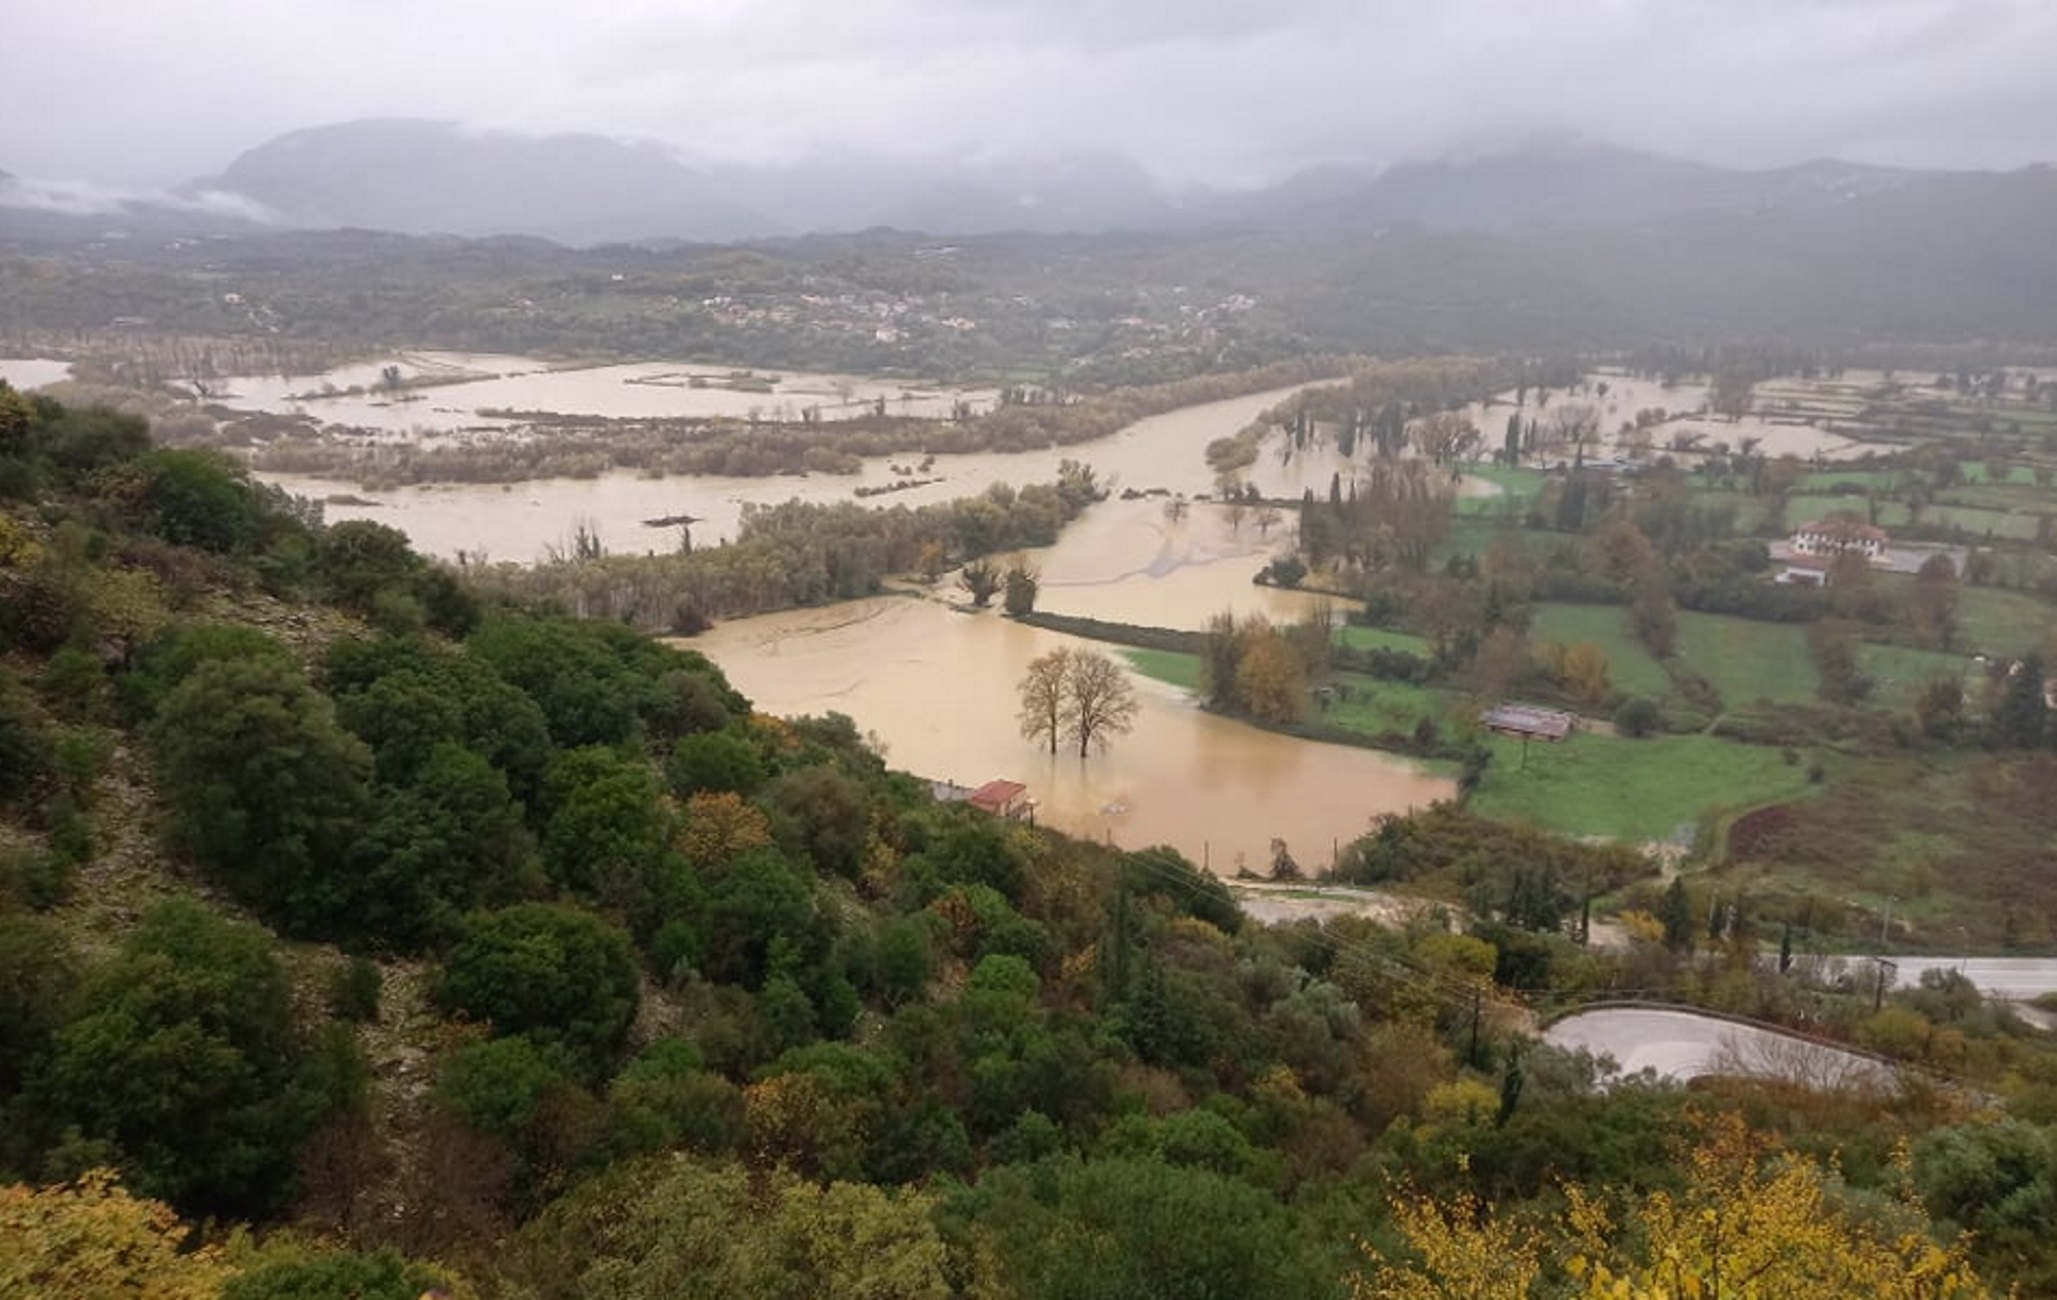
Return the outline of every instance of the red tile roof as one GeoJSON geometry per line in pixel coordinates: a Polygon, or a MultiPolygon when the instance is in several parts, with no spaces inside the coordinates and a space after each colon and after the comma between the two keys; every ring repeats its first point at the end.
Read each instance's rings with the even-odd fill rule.
{"type": "Polygon", "coordinates": [[[1842,518],[1831,518],[1805,524],[1796,530],[1796,535],[1812,533],[1845,539],[1887,541],[1889,536],[1885,530],[1854,519],[1842,518]]]}
{"type": "Polygon", "coordinates": [[[1023,783],[1000,779],[987,782],[976,790],[968,798],[968,802],[983,810],[997,815],[1003,813],[1016,800],[1026,793],[1027,788],[1023,783]]]}

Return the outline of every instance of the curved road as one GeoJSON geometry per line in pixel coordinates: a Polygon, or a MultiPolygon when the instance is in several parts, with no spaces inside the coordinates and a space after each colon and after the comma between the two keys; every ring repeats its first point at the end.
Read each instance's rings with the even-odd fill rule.
{"type": "Polygon", "coordinates": [[[1850,1086],[1891,1087],[1891,1067],[1861,1054],[1726,1019],[1683,1010],[1618,1006],[1579,1013],[1555,1022],[1543,1035],[1546,1042],[1569,1049],[1583,1048],[1614,1059],[1626,1075],[1652,1069],[1658,1076],[1681,1082],[1708,1075],[1746,1075],[1781,1078],[1819,1088],[1850,1086]]]}
{"type": "MultiPolygon", "coordinates": [[[[1896,967],[1892,988],[1914,987],[1925,970],[1949,970],[1961,972],[1984,996],[2014,1001],[2026,1001],[2043,994],[2057,992],[2057,959],[1886,955],[1885,959],[1896,967]]],[[[1865,978],[1876,958],[1871,955],[1855,955],[1841,958],[1860,979],[1865,978]]]]}

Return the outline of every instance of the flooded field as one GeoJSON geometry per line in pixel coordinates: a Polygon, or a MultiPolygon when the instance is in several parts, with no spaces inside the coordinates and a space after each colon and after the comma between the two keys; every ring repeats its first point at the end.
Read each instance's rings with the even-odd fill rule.
{"type": "Polygon", "coordinates": [[[807,411],[827,421],[884,410],[891,415],[942,418],[962,404],[973,412],[989,409],[998,395],[991,389],[959,389],[856,377],[663,362],[570,368],[520,356],[418,351],[310,376],[244,376],[210,383],[205,399],[233,410],[305,415],[322,424],[398,437],[515,436],[526,430],[525,413],[640,419],[723,417],[797,423],[807,411]]]}
{"type": "Polygon", "coordinates": [[[1499,394],[1491,404],[1475,404],[1467,411],[1489,450],[1500,446],[1509,416],[1518,412],[1547,432],[1564,409],[1584,406],[1597,417],[1601,445],[1609,454],[1628,455],[1644,447],[1654,455],[1684,447],[1697,451],[1740,448],[1746,440],[1765,455],[1829,460],[1848,459],[1871,449],[1840,425],[1854,416],[1863,403],[1853,395],[1862,379],[1831,385],[1823,381],[1777,381],[1758,386],[1753,413],[1734,420],[1708,412],[1709,386],[1704,382],[1666,383],[1602,368],[1573,390],[1553,389],[1540,407],[1533,392],[1519,409],[1514,391],[1499,394]],[[1640,414],[1662,412],[1661,420],[1639,434],[1632,430],[1640,414]]]}
{"type": "Polygon", "coordinates": [[[1239,614],[1260,613],[1276,621],[1293,621],[1320,606],[1320,599],[1305,593],[1253,585],[1251,576],[1290,545],[1291,524],[1274,527],[1267,536],[1249,522],[1233,527],[1223,507],[1197,504],[1183,520],[1169,521],[1157,501],[1100,502],[1067,529],[1056,545],[1027,554],[1042,576],[1038,608],[1048,612],[1151,626],[1196,629],[1225,608],[1239,614]]]}
{"type": "Polygon", "coordinates": [[[59,382],[69,377],[71,368],[68,362],[44,359],[0,358],[0,378],[18,390],[25,390],[59,382]]]}
{"type": "MultiPolygon", "coordinates": [[[[642,520],[691,515],[696,546],[733,538],[745,503],[775,504],[791,500],[830,502],[853,499],[859,488],[879,488],[903,479],[909,456],[870,458],[859,474],[743,478],[703,477],[654,479],[626,473],[510,484],[428,485],[370,493],[347,481],[268,473],[259,476],[299,495],[326,501],[329,520],[372,519],[405,530],[422,551],[450,558],[460,551],[524,563],[535,561],[548,546],[561,546],[581,521],[593,524],[610,550],[631,554],[677,547],[677,530],[644,528],[642,520]]],[[[1054,482],[1060,461],[1076,458],[1093,466],[1102,483],[1114,488],[1156,489],[1191,496],[1211,491],[1214,477],[1203,460],[1206,443],[1245,425],[1295,390],[1287,389],[1199,405],[1139,421],[1109,437],[1078,445],[1023,453],[978,453],[938,456],[917,472],[921,486],[867,499],[875,506],[915,506],[980,494],[992,483],[1054,482]]],[[[1302,456],[1290,467],[1267,457],[1249,476],[1265,492],[1283,496],[1299,476],[1317,475],[1325,491],[1329,470],[1302,456]]],[[[1255,523],[1243,524],[1256,540],[1255,523]]]]}
{"type": "MultiPolygon", "coordinates": [[[[459,551],[527,564],[589,523],[612,550],[631,553],[675,548],[676,530],[644,528],[642,521],[691,515],[695,545],[733,538],[744,505],[851,500],[914,477],[921,485],[866,498],[873,506],[920,505],[976,494],[995,482],[1049,481],[1061,459],[1083,459],[1108,487],[1201,498],[1217,487],[1203,456],[1207,441],[1236,431],[1296,390],[1282,389],[1183,409],[1143,420],[1096,442],[1032,452],[870,458],[856,475],[651,479],[627,472],[510,484],[433,484],[370,492],[349,481],[280,474],[263,476],[296,493],[328,501],[331,519],[371,518],[406,530],[422,550],[448,557],[459,551]]],[[[692,385],[694,375],[717,385],[731,372],[659,362],[562,371],[525,357],[419,352],[402,358],[403,375],[462,380],[398,392],[320,395],[319,387],[375,387],[384,367],[374,364],[346,368],[312,379],[238,379],[228,404],[356,424],[398,438],[525,436],[520,422],[481,416],[494,409],[604,415],[792,413],[791,403],[825,402],[824,411],[852,409],[884,398],[893,413],[942,414],[952,402],[990,403],[990,391],[899,389],[890,384],[819,375],[783,375],[771,395],[692,385]]],[[[1512,391],[1469,409],[1485,452],[1498,448],[1510,414],[1536,419],[1545,429],[1568,406],[1590,407],[1609,453],[1629,454],[1640,440],[1652,451],[1737,449],[1747,442],[1766,454],[1835,460],[1862,454],[1872,446],[1852,437],[1845,426],[1870,375],[1807,386],[1820,402],[1801,407],[1791,384],[1766,384],[1754,414],[1735,421],[1707,414],[1705,383],[1672,384],[1601,370],[1576,389],[1516,408],[1512,391]],[[1640,438],[1622,431],[1643,412],[1663,411],[1665,419],[1640,438]]],[[[1341,457],[1329,439],[1287,456],[1283,439],[1271,438],[1241,477],[1269,499],[1292,500],[1363,471],[1362,461],[1341,457]]],[[[1493,490],[1474,478],[1457,485],[1461,493],[1493,490]]]]}
{"type": "Polygon", "coordinates": [[[1167,843],[1220,874],[1269,870],[1272,838],[1282,838],[1303,868],[1327,867],[1334,847],[1364,833],[1374,816],[1453,796],[1454,783],[1380,752],[1294,740],[1207,714],[1176,689],[1136,678],[1142,706],[1132,733],[1116,738],[1109,752],[1081,761],[1073,754],[1050,755],[1018,734],[1016,685],[1030,658],[1070,641],[987,612],[969,614],[913,597],[883,597],[824,609],[799,611],[727,624],[687,644],[713,658],[760,709],[781,715],[844,712],[877,737],[891,766],[971,786],[1001,776],[1028,784],[1042,823],[1130,848],[1167,843]]]}

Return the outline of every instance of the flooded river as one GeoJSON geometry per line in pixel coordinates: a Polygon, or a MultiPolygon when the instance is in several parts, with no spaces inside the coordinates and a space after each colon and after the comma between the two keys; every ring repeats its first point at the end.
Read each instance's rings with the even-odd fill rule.
{"type": "MultiPolygon", "coordinates": [[[[745,503],[775,504],[794,499],[821,502],[852,500],[860,487],[877,488],[902,480],[915,455],[869,458],[858,475],[654,478],[625,473],[509,484],[430,485],[367,493],[350,481],[267,473],[259,476],[297,494],[328,501],[329,520],[372,519],[402,529],[421,551],[453,559],[459,550],[529,564],[551,546],[562,546],[581,522],[592,523],[610,550],[629,554],[676,548],[677,530],[646,528],[645,520],[691,515],[696,545],[733,538],[745,503]]],[[[919,506],[978,494],[994,483],[1054,482],[1060,460],[1088,462],[1108,486],[1195,495],[1211,491],[1214,477],[1203,457],[1211,439],[1234,432],[1296,390],[1284,389],[1186,408],[1140,421],[1110,436],[1075,446],[1020,453],[940,455],[914,475],[931,483],[867,499],[875,506],[919,506]]],[[[1299,496],[1301,479],[1318,479],[1324,492],[1335,465],[1319,457],[1299,457],[1291,467],[1265,456],[1248,476],[1267,494],[1299,496]]],[[[534,376],[539,381],[564,381],[562,373],[534,376]]]]}
{"type": "MultiPolygon", "coordinates": [[[[1310,870],[1327,865],[1335,847],[1366,831],[1373,816],[1452,796],[1453,783],[1382,752],[1296,741],[1204,713],[1180,690],[1136,677],[1142,707],[1134,731],[1084,763],[1073,755],[1051,756],[1018,734],[1016,686],[1029,660],[1069,639],[1016,624],[994,613],[964,614],[936,601],[899,595],[730,623],[694,641],[766,712],[785,715],[842,712],[877,739],[893,767],[973,786],[1001,776],[1028,783],[1043,823],[1133,848],[1165,842],[1223,874],[1269,868],[1274,837],[1310,870]]],[[[1197,628],[1223,609],[1290,620],[1317,607],[1311,596],[1252,585],[1252,574],[1291,545],[1291,518],[1266,526],[1211,503],[1197,503],[1175,518],[1162,496],[1115,498],[1092,507],[1055,545],[1029,555],[1042,574],[1041,610],[1157,626],[1197,628]]],[[[887,459],[852,477],[653,480],[627,476],[495,486],[430,487],[375,494],[375,505],[330,505],[329,518],[372,518],[403,528],[423,550],[450,556],[461,549],[524,562],[567,538],[578,520],[590,520],[616,552],[672,548],[677,532],[642,528],[640,520],[690,512],[696,545],[733,535],[744,502],[848,500],[857,484],[892,481],[887,459]]],[[[1196,496],[1214,487],[1203,449],[1290,395],[1288,389],[1195,406],[1147,419],[1094,443],[1020,454],[940,455],[922,475],[940,480],[872,503],[917,505],[979,493],[994,482],[1049,481],[1063,458],[1084,460],[1109,486],[1196,496]]],[[[1298,496],[1302,482],[1323,489],[1337,466],[1319,453],[1286,463],[1267,455],[1246,475],[1270,496],[1298,496]]],[[[319,497],[354,491],[350,485],[268,474],[290,490],[319,497]]]]}

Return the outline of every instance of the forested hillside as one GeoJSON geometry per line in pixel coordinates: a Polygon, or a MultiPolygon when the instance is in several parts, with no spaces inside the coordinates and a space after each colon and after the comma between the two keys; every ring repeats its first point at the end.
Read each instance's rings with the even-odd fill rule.
{"type": "Polygon", "coordinates": [[[1745,935],[1644,934],[1618,955],[1582,948],[1532,899],[1539,842],[1560,874],[1624,884],[1650,869],[1636,854],[1505,830],[1454,808],[1389,823],[1364,847],[1401,878],[1451,877],[1452,905],[1405,929],[1351,919],[1268,928],[1250,922],[1227,886],[1165,849],[1125,852],[990,818],[884,766],[846,717],[764,717],[705,660],[623,627],[486,597],[378,524],[333,525],[212,453],[158,448],[136,418],[0,393],[0,1183],[0,1295],[525,1296],[1095,1297],[1664,1295],[1979,1296],[1974,1270],[2046,1290],[2057,1268],[2043,1231],[2056,1189],[2057,1061],[2021,1023],[1947,980],[1893,998],[1818,994],[1816,1020],[1913,1056],[1947,1036],[1949,1072],[1890,1089],[1624,1081],[1532,1039],[1537,1008],[1585,994],[1781,987],[1745,935]]]}

